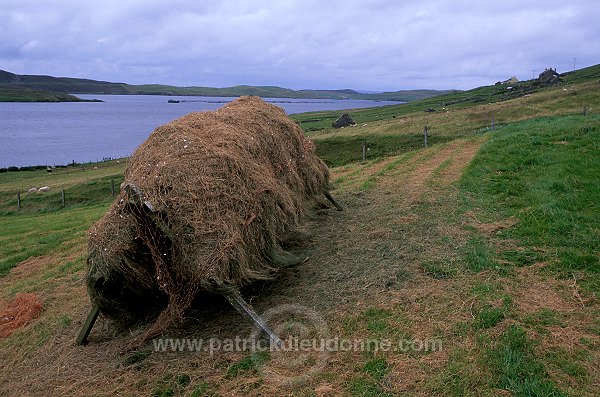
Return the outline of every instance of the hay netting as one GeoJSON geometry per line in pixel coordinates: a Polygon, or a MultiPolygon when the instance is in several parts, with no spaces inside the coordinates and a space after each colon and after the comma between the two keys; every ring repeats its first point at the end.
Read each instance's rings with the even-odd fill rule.
{"type": "Polygon", "coordinates": [[[282,240],[299,226],[308,201],[322,195],[328,184],[328,169],[316,155],[314,145],[304,137],[302,130],[278,107],[266,103],[256,97],[242,97],[213,112],[192,113],[154,130],[129,161],[125,174],[125,184],[138,186],[155,211],[151,214],[132,200],[131,192],[123,191],[102,219],[92,227],[90,234],[87,282],[92,301],[98,304],[104,313],[121,320],[142,315],[168,302],[167,306],[154,324],[154,331],[159,331],[187,309],[199,290],[217,291],[232,287],[239,287],[256,280],[269,278],[275,269],[274,257],[282,240]]]}

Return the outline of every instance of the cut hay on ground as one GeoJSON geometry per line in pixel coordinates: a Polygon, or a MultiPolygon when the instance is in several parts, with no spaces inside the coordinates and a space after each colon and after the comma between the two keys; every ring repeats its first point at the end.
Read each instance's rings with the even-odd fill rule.
{"type": "Polygon", "coordinates": [[[42,310],[42,303],[36,294],[30,293],[18,293],[12,301],[8,302],[6,305],[0,306],[0,339],[5,338],[11,335],[17,330],[25,326],[38,317],[42,310]]]}
{"type": "Polygon", "coordinates": [[[308,202],[323,194],[328,184],[328,169],[316,155],[314,145],[304,137],[302,130],[288,118],[283,110],[256,97],[242,97],[213,112],[192,113],[156,129],[137,150],[129,161],[125,174],[125,186],[138,186],[154,213],[136,203],[130,192],[122,191],[105,216],[90,229],[87,281],[90,296],[103,313],[118,320],[140,319],[157,308],[164,309],[154,325],[153,332],[158,332],[183,314],[199,291],[219,292],[229,288],[238,288],[254,281],[270,278],[275,269],[281,242],[298,228],[308,202]]]}

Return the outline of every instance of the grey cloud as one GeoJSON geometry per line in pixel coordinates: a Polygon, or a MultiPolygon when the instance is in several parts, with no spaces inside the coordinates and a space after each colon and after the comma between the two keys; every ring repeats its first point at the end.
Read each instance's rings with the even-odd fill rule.
{"type": "Polygon", "coordinates": [[[134,83],[155,83],[220,86],[240,84],[279,85],[292,88],[347,88],[392,90],[418,88],[468,88],[516,75],[522,79],[531,77],[531,70],[552,66],[565,71],[572,66],[572,58],[577,56],[579,67],[598,63],[595,49],[600,47],[600,32],[594,19],[600,14],[600,5],[587,1],[498,1],[494,2],[437,0],[433,1],[317,1],[114,1],[90,3],[66,0],[45,2],[7,1],[0,13],[0,68],[19,73],[39,73],[93,78],[134,83]]]}

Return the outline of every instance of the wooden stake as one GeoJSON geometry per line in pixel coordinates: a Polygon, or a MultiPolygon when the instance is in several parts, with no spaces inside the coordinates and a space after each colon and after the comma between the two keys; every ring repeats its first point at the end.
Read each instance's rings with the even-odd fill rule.
{"type": "Polygon", "coordinates": [[[128,183],[130,184],[125,185],[124,189],[127,193],[130,199],[133,199],[133,203],[141,206],[143,211],[147,214],[149,218],[164,234],[166,236],[172,241],[174,241],[174,237],[167,225],[161,218],[155,209],[153,205],[149,200],[145,200],[145,197],[140,188],[134,184],[128,183]]]}
{"type": "Polygon", "coordinates": [[[425,126],[424,129],[424,146],[427,147],[428,147],[428,126],[425,126]]]}
{"type": "Polygon", "coordinates": [[[17,201],[18,211],[22,210],[21,209],[21,196],[19,191],[17,194],[17,201]]]}
{"type": "Polygon", "coordinates": [[[61,191],[61,202],[63,209],[65,206],[65,192],[63,188],[61,191]]]}
{"type": "Polygon", "coordinates": [[[363,140],[362,147],[362,161],[364,162],[366,161],[367,143],[366,136],[363,140]]]}
{"type": "Polygon", "coordinates": [[[111,191],[113,198],[115,195],[115,183],[114,179],[111,179],[111,191]]]}
{"type": "Polygon", "coordinates": [[[343,207],[338,203],[328,191],[325,191],[324,194],[327,199],[333,204],[338,211],[343,211],[343,207]]]}
{"type": "Polygon", "coordinates": [[[99,309],[97,305],[93,305],[80,332],[75,342],[79,345],[83,345],[87,344],[87,339],[97,318],[99,314],[99,309]]]}
{"type": "Polygon", "coordinates": [[[234,308],[240,313],[268,335],[271,341],[278,347],[283,347],[283,341],[279,337],[266,323],[252,308],[251,306],[246,303],[237,290],[232,290],[224,294],[225,297],[234,308]]]}

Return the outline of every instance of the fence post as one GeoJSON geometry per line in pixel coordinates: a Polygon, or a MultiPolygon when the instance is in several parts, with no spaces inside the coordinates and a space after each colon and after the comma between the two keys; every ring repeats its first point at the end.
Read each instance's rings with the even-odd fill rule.
{"type": "Polygon", "coordinates": [[[65,206],[65,192],[63,188],[61,191],[61,202],[63,209],[65,206]]]}
{"type": "Polygon", "coordinates": [[[496,114],[492,113],[491,122],[491,130],[493,131],[495,128],[495,115],[496,114]]]}
{"type": "Polygon", "coordinates": [[[427,147],[428,147],[428,126],[425,126],[424,129],[424,146],[427,147]]]}
{"type": "Polygon", "coordinates": [[[585,104],[583,107],[583,116],[586,116],[587,114],[587,107],[585,104]]]}
{"type": "Polygon", "coordinates": [[[18,211],[22,210],[21,209],[21,196],[19,191],[17,194],[17,201],[18,211]]]}
{"type": "Polygon", "coordinates": [[[362,145],[362,161],[365,162],[366,160],[367,142],[366,137],[364,137],[362,145]]]}
{"type": "Polygon", "coordinates": [[[111,179],[111,189],[112,197],[116,196],[115,195],[115,183],[114,179],[111,179]]]}

